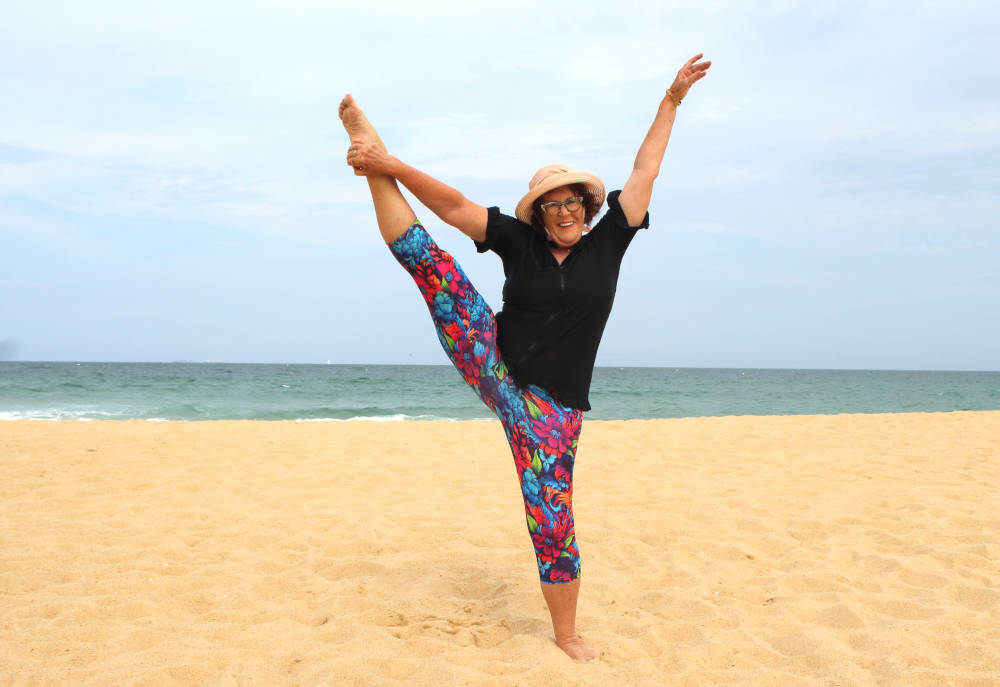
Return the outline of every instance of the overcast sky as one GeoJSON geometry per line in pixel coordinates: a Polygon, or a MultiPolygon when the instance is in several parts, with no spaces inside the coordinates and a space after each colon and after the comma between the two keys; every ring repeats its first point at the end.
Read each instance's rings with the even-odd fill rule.
{"type": "MultiPolygon", "coordinates": [[[[598,173],[610,189],[620,188],[664,90],[684,60],[702,51],[714,66],[682,104],[652,200],[650,230],[636,237],[623,264],[617,299],[598,359],[599,365],[1000,370],[1000,41],[1000,10],[994,2],[574,2],[570,3],[338,2],[42,2],[0,3],[0,359],[37,360],[445,363],[419,293],[380,242],[365,184],[343,162],[348,141],[335,114],[342,94],[353,92],[396,155],[463,191],[472,201],[510,213],[537,167],[556,161],[598,173]]],[[[469,240],[416,205],[430,232],[454,254],[495,310],[501,309],[502,265],[494,254],[477,255],[469,240]]]]}

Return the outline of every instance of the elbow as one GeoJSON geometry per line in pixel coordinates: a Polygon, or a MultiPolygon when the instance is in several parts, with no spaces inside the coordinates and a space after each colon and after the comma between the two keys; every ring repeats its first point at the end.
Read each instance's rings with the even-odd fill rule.
{"type": "Polygon", "coordinates": [[[451,226],[458,227],[462,222],[465,215],[464,210],[464,205],[459,203],[450,205],[442,210],[438,215],[442,221],[451,226]]]}
{"type": "Polygon", "coordinates": [[[646,196],[650,196],[652,191],[653,186],[659,170],[650,171],[637,168],[636,167],[627,182],[627,186],[646,196]]]}
{"type": "Polygon", "coordinates": [[[651,185],[659,175],[659,165],[653,167],[636,162],[633,168],[632,177],[636,179],[637,182],[644,182],[651,185]]]}

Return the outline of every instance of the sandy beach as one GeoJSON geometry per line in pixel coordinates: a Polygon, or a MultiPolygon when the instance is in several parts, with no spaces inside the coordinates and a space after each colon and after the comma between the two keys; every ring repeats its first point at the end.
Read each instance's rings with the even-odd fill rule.
{"type": "Polygon", "coordinates": [[[1000,411],[921,414],[742,417],[584,423],[575,479],[575,509],[583,562],[579,632],[603,654],[597,663],[574,664],[555,647],[538,584],[513,464],[498,424],[489,422],[0,422],[0,685],[817,685],[1000,686],[1000,411]]]}

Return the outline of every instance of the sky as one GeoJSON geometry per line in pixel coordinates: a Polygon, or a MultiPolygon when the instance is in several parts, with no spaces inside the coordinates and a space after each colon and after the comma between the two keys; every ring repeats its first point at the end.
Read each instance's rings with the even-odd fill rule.
{"type": "MultiPolygon", "coordinates": [[[[59,2],[0,2],[0,360],[135,361],[212,360],[281,363],[446,363],[419,293],[380,240],[365,182],[348,169],[336,105],[347,91],[355,95],[393,154],[462,191],[470,200],[511,214],[536,168],[559,161],[600,175],[610,191],[622,186],[664,91],[684,61],[700,51],[714,64],[681,105],[650,207],[651,226],[629,248],[597,363],[610,366],[999,370],[1000,341],[1000,8],[993,2],[635,2],[528,3],[275,1],[59,2]]],[[[495,310],[501,310],[502,264],[413,201],[429,232],[456,258],[495,310]]]]}

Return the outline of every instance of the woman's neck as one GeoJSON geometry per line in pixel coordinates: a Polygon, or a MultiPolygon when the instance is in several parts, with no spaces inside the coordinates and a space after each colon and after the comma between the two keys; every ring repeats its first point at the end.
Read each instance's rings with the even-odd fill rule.
{"type": "Polygon", "coordinates": [[[549,248],[554,257],[560,265],[566,259],[572,250],[572,247],[562,247],[550,242],[549,244],[549,248]]]}

